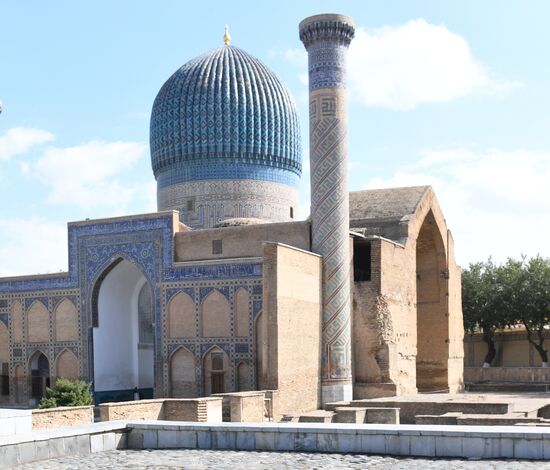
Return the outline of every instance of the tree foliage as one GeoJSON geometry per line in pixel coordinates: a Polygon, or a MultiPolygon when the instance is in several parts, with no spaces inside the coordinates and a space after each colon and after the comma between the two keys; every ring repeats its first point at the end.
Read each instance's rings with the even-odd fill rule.
{"type": "Polygon", "coordinates": [[[66,406],[87,406],[92,404],[92,395],[90,389],[90,384],[81,380],[73,380],[62,378],[58,378],[54,387],[48,388],[46,390],[46,395],[43,397],[38,406],[40,408],[50,408],[66,406]]]}
{"type": "Polygon", "coordinates": [[[502,293],[503,288],[502,281],[502,271],[491,259],[487,261],[470,264],[469,269],[462,271],[462,300],[465,331],[472,333],[481,332],[488,347],[484,362],[489,365],[497,354],[494,342],[494,335],[496,330],[504,328],[510,324],[511,320],[504,309],[502,293]]]}
{"type": "Polygon", "coordinates": [[[550,327],[550,259],[538,256],[528,260],[524,257],[520,260],[508,259],[506,263],[498,266],[490,259],[486,262],[475,263],[462,273],[462,295],[465,330],[469,332],[482,332],[484,339],[488,346],[485,362],[491,364],[496,352],[494,345],[494,334],[496,330],[516,325],[523,325],[527,332],[527,338],[539,354],[543,363],[548,363],[548,352],[544,347],[544,331],[550,327]]]}
{"type": "Polygon", "coordinates": [[[509,259],[503,267],[504,307],[508,314],[514,318],[515,322],[523,325],[527,332],[527,338],[539,354],[543,363],[548,364],[548,351],[544,347],[544,333],[550,326],[550,260],[539,256],[529,259],[517,260],[509,259]]]}

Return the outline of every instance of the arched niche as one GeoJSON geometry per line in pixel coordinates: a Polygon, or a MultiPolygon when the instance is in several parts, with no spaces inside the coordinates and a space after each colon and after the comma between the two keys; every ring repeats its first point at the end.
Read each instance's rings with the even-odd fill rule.
{"type": "Polygon", "coordinates": [[[201,308],[201,317],[202,337],[225,337],[230,336],[230,304],[226,297],[218,290],[214,290],[208,294],[202,303],[201,308]]]}
{"type": "Polygon", "coordinates": [[[167,307],[167,322],[168,336],[172,338],[179,337],[195,337],[195,308],[193,300],[189,295],[184,292],[179,292],[171,298],[167,307]]]}
{"type": "Polygon", "coordinates": [[[76,355],[71,351],[65,348],[58,356],[56,360],[56,378],[78,379],[80,377],[79,368],[79,363],[76,355]]]}
{"type": "Polygon", "coordinates": [[[23,342],[23,307],[21,302],[16,300],[12,304],[10,314],[10,322],[12,334],[12,338],[14,343],[18,343],[23,342]]]}
{"type": "Polygon", "coordinates": [[[195,358],[193,353],[183,346],[175,350],[170,359],[170,396],[177,398],[192,398],[198,396],[198,390],[195,369],[195,358]]]}
{"type": "Polygon", "coordinates": [[[249,337],[249,296],[247,290],[243,288],[239,288],[235,294],[235,326],[236,336],[241,337],[249,337]]]}
{"type": "Polygon", "coordinates": [[[27,314],[28,334],[28,342],[49,342],[49,313],[45,305],[40,301],[34,301],[29,309],[27,314]]]}
{"type": "Polygon", "coordinates": [[[251,390],[250,381],[250,368],[248,364],[244,362],[240,362],[237,367],[237,391],[241,392],[242,391],[247,391],[251,390]]]}
{"type": "Polygon", "coordinates": [[[65,298],[60,302],[59,302],[55,309],[55,341],[78,341],[79,337],[78,315],[77,310],[74,304],[70,299],[65,298]]]}

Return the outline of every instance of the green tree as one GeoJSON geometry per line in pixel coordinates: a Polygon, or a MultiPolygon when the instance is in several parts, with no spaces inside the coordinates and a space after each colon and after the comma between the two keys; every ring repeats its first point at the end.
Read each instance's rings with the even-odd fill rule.
{"type": "Polygon", "coordinates": [[[462,271],[462,299],[464,323],[465,330],[470,333],[482,332],[483,340],[487,345],[487,352],[484,359],[484,364],[491,364],[496,354],[494,339],[495,331],[509,326],[511,320],[502,302],[502,279],[503,273],[501,268],[495,265],[491,258],[485,262],[471,263],[468,269],[462,271]]]}
{"type": "Polygon", "coordinates": [[[38,406],[40,408],[50,408],[66,406],[87,406],[92,404],[92,395],[90,389],[90,384],[81,380],[73,380],[62,378],[56,380],[54,387],[46,388],[46,395],[43,397],[38,406]]]}
{"type": "Polygon", "coordinates": [[[503,267],[504,276],[502,280],[504,293],[503,298],[506,311],[508,315],[524,326],[527,332],[527,338],[540,355],[543,366],[548,366],[548,351],[544,346],[544,333],[550,326],[550,259],[537,256],[527,261],[524,257],[521,261],[509,259],[503,267]]]}

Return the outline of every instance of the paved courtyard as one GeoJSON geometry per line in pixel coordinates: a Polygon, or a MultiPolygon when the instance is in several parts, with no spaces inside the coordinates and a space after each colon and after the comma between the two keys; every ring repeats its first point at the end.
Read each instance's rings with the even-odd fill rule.
{"type": "Polygon", "coordinates": [[[482,461],[476,460],[426,459],[398,458],[390,457],[343,454],[300,453],[280,452],[267,452],[196,450],[168,450],[134,451],[126,450],[97,453],[82,457],[68,457],[37,462],[16,467],[22,469],[54,469],[58,470],[79,468],[98,469],[130,468],[135,469],[230,469],[234,470],[241,469],[251,470],[262,469],[399,469],[407,470],[414,469],[428,470],[433,469],[458,470],[509,469],[550,469],[550,462],[500,460],[482,461]]]}

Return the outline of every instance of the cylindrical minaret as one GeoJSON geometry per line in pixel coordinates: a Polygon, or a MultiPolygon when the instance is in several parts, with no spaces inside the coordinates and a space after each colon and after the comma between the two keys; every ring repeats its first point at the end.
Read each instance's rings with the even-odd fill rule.
{"type": "Polygon", "coordinates": [[[323,404],[331,401],[348,400],[352,398],[351,342],[350,313],[350,262],[349,215],[349,197],[347,179],[348,160],[347,149],[347,94],[345,81],[347,49],[354,36],[355,26],[352,17],[334,14],[324,14],[306,18],[299,25],[300,38],[308,52],[309,74],[310,143],[312,250],[323,256],[323,281],[322,374],[321,379],[323,404]]]}

